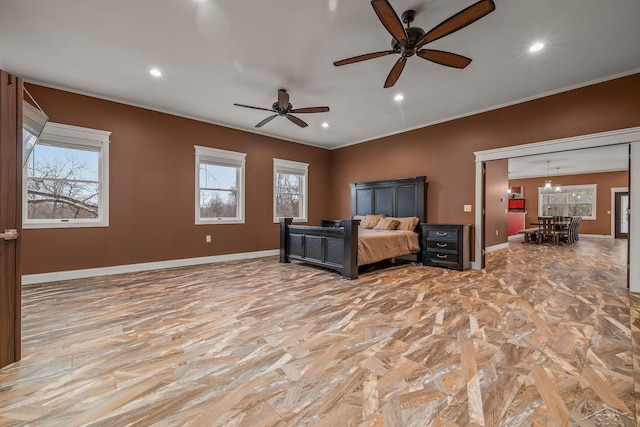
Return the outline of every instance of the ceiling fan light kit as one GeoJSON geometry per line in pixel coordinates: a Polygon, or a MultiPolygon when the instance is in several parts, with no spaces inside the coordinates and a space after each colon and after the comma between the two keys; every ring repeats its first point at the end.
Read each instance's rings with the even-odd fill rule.
{"type": "MultiPolygon", "coordinates": [[[[496,9],[493,0],[481,0],[445,20],[426,33],[422,28],[410,26],[416,17],[416,10],[408,10],[403,13],[400,19],[392,7],[388,0],[371,0],[371,4],[376,14],[385,28],[392,35],[391,50],[380,51],[357,56],[334,62],[334,66],[341,66],[393,54],[400,55],[387,77],[383,88],[393,87],[396,83],[405,67],[407,59],[414,56],[445,66],[461,69],[467,67],[472,60],[464,56],[449,52],[439,50],[422,48],[427,44],[461,29],[474,22],[496,9]]],[[[258,123],[255,127],[260,128],[277,117],[285,117],[295,124],[301,127],[308,127],[307,123],[292,114],[329,112],[329,107],[311,107],[295,109],[289,101],[289,95],[285,89],[278,89],[278,100],[272,104],[271,109],[240,104],[233,104],[241,107],[267,111],[274,113],[258,123]]],[[[396,101],[402,100],[396,97],[396,101]]]]}

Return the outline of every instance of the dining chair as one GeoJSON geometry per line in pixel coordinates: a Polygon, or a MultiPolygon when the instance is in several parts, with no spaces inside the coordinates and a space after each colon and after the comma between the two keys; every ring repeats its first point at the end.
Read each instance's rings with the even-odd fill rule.
{"type": "Polygon", "coordinates": [[[566,220],[564,217],[562,222],[568,223],[568,225],[560,227],[556,227],[556,232],[558,236],[558,242],[565,242],[568,244],[573,244],[575,240],[574,240],[576,217],[571,217],[570,220],[566,220]]]}
{"type": "Polygon", "coordinates": [[[548,240],[556,244],[558,243],[558,235],[555,227],[555,220],[553,217],[547,218],[539,218],[539,222],[538,243],[541,244],[544,240],[548,240]]]}

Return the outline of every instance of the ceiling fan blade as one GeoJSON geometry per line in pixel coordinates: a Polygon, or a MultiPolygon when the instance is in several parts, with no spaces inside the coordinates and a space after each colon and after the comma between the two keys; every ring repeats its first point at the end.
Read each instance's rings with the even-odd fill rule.
{"type": "Polygon", "coordinates": [[[285,111],[287,110],[289,103],[289,96],[285,89],[279,89],[278,92],[278,106],[280,110],[285,111]]]}
{"type": "Polygon", "coordinates": [[[400,57],[395,64],[389,74],[385,82],[384,88],[392,87],[396,82],[400,76],[406,63],[406,57],[400,57]]]}
{"type": "Polygon", "coordinates": [[[417,55],[424,59],[443,65],[451,67],[456,68],[462,69],[469,65],[472,60],[464,56],[448,52],[437,50],[423,49],[419,51],[418,50],[417,55]]]}
{"type": "Polygon", "coordinates": [[[292,122],[301,127],[307,127],[308,125],[307,123],[295,116],[288,114],[286,114],[286,117],[292,122]]]}
{"type": "Polygon", "coordinates": [[[366,54],[361,55],[342,60],[334,62],[334,66],[339,66],[346,65],[358,62],[376,58],[387,55],[395,53],[392,49],[387,51],[383,51],[366,54]]]}
{"type": "Polygon", "coordinates": [[[493,0],[481,0],[452,16],[441,23],[425,34],[417,41],[416,46],[420,47],[425,44],[433,41],[459,30],[481,18],[496,9],[493,0]]]}
{"type": "Polygon", "coordinates": [[[295,109],[293,109],[289,112],[298,114],[303,113],[316,113],[327,112],[329,111],[329,107],[324,106],[326,107],[310,107],[295,109]]]}
{"type": "Polygon", "coordinates": [[[407,34],[400,19],[390,4],[387,0],[372,0],[371,3],[378,17],[383,25],[392,36],[395,39],[400,42],[404,47],[407,43],[407,34]]]}
{"type": "Polygon", "coordinates": [[[234,103],[235,106],[237,106],[254,109],[266,111],[273,112],[273,110],[272,109],[268,109],[259,107],[257,107],[246,105],[234,103]]]}
{"type": "Polygon", "coordinates": [[[255,127],[261,127],[266,124],[272,120],[279,115],[277,114],[273,114],[275,115],[270,116],[258,123],[255,127]]]}

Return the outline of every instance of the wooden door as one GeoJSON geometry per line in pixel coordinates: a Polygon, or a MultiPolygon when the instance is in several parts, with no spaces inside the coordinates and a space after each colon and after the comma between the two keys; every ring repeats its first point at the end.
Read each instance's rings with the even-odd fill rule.
{"type": "Polygon", "coordinates": [[[615,192],[615,238],[628,238],[628,229],[629,221],[628,213],[629,205],[629,192],[615,192]]]}
{"type": "Polygon", "coordinates": [[[22,158],[22,80],[0,70],[0,367],[14,362],[20,359],[20,344],[21,326],[20,322],[21,290],[20,246],[22,240],[19,236],[21,232],[21,186],[22,176],[21,172],[22,158]]]}

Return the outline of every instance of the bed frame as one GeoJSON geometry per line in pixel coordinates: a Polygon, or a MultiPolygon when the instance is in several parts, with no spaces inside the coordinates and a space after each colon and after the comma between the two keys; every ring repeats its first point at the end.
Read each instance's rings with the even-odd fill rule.
{"type": "MultiPolygon", "coordinates": [[[[358,277],[357,253],[358,249],[358,220],[351,219],[322,221],[323,226],[294,226],[291,218],[281,218],[280,223],[280,263],[288,263],[294,260],[332,269],[337,271],[350,280],[358,277]]],[[[420,223],[425,222],[426,203],[425,190],[426,176],[379,181],[351,183],[351,217],[357,215],[380,214],[396,217],[419,217],[420,223]]],[[[416,261],[421,262],[423,247],[414,255],[416,261]]],[[[414,231],[421,233],[421,228],[419,223],[414,231]]],[[[419,235],[419,241],[422,246],[422,239],[419,235]]]]}

